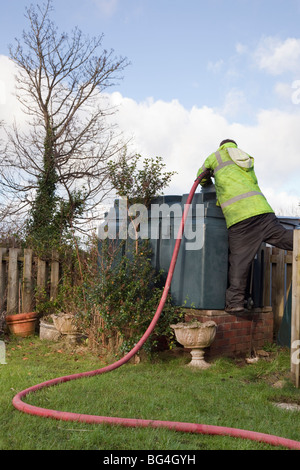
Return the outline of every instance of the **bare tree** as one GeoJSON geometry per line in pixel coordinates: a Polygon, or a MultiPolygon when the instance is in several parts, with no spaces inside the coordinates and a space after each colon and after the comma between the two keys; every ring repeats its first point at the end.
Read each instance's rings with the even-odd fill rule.
{"type": "Polygon", "coordinates": [[[128,63],[127,58],[116,58],[113,51],[107,51],[102,47],[103,37],[91,38],[85,35],[76,27],[70,35],[64,33],[60,34],[50,18],[52,7],[52,0],[48,0],[41,6],[26,8],[26,17],[29,23],[29,30],[23,32],[22,39],[16,39],[16,44],[10,47],[10,57],[18,67],[16,94],[24,112],[28,117],[28,128],[25,132],[15,124],[7,130],[8,144],[1,160],[2,186],[9,197],[11,208],[18,211],[32,207],[31,218],[37,217],[38,202],[45,206],[45,193],[41,196],[44,189],[50,198],[47,203],[48,220],[45,220],[45,226],[51,222],[50,211],[52,217],[59,212],[58,208],[64,204],[68,206],[68,216],[73,224],[83,222],[104,197],[109,188],[107,161],[115,158],[124,146],[121,136],[108,118],[117,111],[110,107],[104,92],[122,78],[121,74],[128,63]]]}

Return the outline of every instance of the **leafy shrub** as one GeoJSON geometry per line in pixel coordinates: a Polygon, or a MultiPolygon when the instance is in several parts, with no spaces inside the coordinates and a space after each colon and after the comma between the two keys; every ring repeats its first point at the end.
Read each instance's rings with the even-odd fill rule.
{"type": "MultiPolygon", "coordinates": [[[[116,246],[110,241],[101,241],[101,249],[99,259],[99,270],[97,279],[93,278],[93,287],[89,286],[86,290],[86,302],[89,307],[84,319],[87,327],[99,343],[103,345],[103,338],[114,335],[118,338],[116,355],[126,353],[133,347],[145,332],[156,312],[163,290],[163,273],[157,273],[151,264],[151,250],[147,241],[140,245],[138,254],[134,248],[127,248],[126,253],[122,254],[125,243],[120,243],[116,246]]],[[[165,346],[172,347],[173,333],[169,325],[178,318],[179,312],[172,304],[170,295],[168,295],[163,311],[153,332],[143,346],[144,351],[150,355],[159,348],[159,343],[163,342],[165,346]]]]}

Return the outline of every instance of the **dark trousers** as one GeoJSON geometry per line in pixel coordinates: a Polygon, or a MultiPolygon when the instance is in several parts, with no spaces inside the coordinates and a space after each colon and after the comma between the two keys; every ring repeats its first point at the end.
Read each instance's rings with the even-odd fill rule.
{"type": "Polygon", "coordinates": [[[226,292],[226,307],[244,306],[245,293],[247,285],[248,276],[251,264],[263,241],[280,249],[293,250],[293,230],[284,228],[273,213],[268,213],[249,218],[236,224],[228,229],[229,243],[229,286],[226,292]]]}

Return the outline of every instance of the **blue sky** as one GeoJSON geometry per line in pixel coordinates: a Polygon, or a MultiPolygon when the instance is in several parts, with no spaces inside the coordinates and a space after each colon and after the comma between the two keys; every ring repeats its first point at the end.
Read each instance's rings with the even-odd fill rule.
{"type": "MultiPolygon", "coordinates": [[[[228,137],[235,138],[243,149],[256,157],[257,171],[262,188],[277,208],[296,206],[300,199],[299,154],[300,100],[295,100],[300,74],[300,0],[83,0],[54,0],[53,18],[60,31],[69,31],[76,26],[93,37],[104,33],[103,47],[115,50],[116,55],[126,56],[131,63],[124,73],[124,80],[111,90],[113,101],[121,105],[119,123],[125,132],[133,134],[138,152],[148,156],[159,154],[165,158],[169,168],[179,172],[170,191],[188,192],[194,174],[206,156],[215,150],[220,140],[228,137]]],[[[14,0],[2,3],[0,35],[0,56],[8,56],[8,44],[21,37],[22,29],[27,26],[23,8],[31,3],[23,0],[14,0]]],[[[2,83],[8,79],[4,72],[6,62],[1,62],[2,83]]]]}
{"type": "MultiPolygon", "coordinates": [[[[220,106],[224,101],[224,96],[234,88],[243,91],[249,105],[255,113],[256,106],[271,106],[276,104],[273,88],[276,76],[271,76],[263,69],[259,71],[254,67],[254,59],[249,52],[256,50],[266,36],[276,38],[282,41],[290,37],[297,37],[299,33],[300,13],[300,0],[119,0],[53,0],[54,10],[53,17],[60,30],[69,31],[76,25],[84,32],[91,35],[105,34],[103,44],[107,49],[113,48],[118,55],[126,56],[131,63],[119,88],[123,95],[140,101],[150,96],[156,100],[161,99],[167,101],[177,99],[187,108],[194,106],[220,106]]],[[[24,14],[24,6],[31,3],[23,0],[13,0],[2,6],[0,40],[0,53],[7,54],[7,45],[14,42],[14,37],[20,37],[22,30],[27,24],[24,14]]],[[[289,78],[290,82],[299,77],[291,72],[289,78]]]]}

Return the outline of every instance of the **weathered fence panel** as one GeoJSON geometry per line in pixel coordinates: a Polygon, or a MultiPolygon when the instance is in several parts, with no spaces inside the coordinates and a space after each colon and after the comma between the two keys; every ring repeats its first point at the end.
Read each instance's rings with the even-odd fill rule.
{"type": "Polygon", "coordinates": [[[39,258],[38,257],[37,264],[37,287],[42,291],[46,289],[47,277],[47,265],[46,261],[39,258]]]}
{"type": "Polygon", "coordinates": [[[36,305],[36,293],[42,294],[50,300],[54,300],[57,296],[60,277],[60,265],[57,252],[53,252],[51,260],[45,260],[35,257],[32,249],[8,248],[4,248],[0,247],[0,312],[15,313],[24,313],[33,311],[36,305]]]}
{"type": "Polygon", "coordinates": [[[291,331],[291,342],[290,346],[291,352],[291,371],[295,379],[296,388],[299,388],[300,384],[300,289],[300,230],[294,230],[294,247],[293,252],[286,251],[273,247],[264,247],[264,288],[263,297],[265,306],[271,304],[274,317],[274,336],[277,336],[283,318],[285,307],[292,288],[292,300],[291,323],[290,327],[291,331]]]}
{"type": "Polygon", "coordinates": [[[6,282],[6,272],[5,265],[3,262],[3,258],[6,253],[7,249],[1,247],[0,250],[0,313],[4,311],[5,309],[5,305],[4,298],[5,300],[6,282]]]}
{"type": "Polygon", "coordinates": [[[296,387],[299,388],[300,382],[300,312],[300,230],[294,230],[293,268],[293,273],[292,280],[293,278],[292,295],[292,305],[291,328],[291,372],[294,374],[295,378],[296,387]]]}
{"type": "Polygon", "coordinates": [[[31,249],[24,249],[23,268],[22,292],[22,309],[24,313],[31,312],[33,308],[33,285],[32,280],[33,258],[32,260],[33,254],[31,249]]]}
{"type": "Polygon", "coordinates": [[[50,300],[52,300],[56,298],[57,297],[59,281],[59,259],[58,255],[56,251],[53,251],[52,255],[51,266],[51,273],[50,294],[50,300]]]}
{"type": "Polygon", "coordinates": [[[19,273],[18,260],[18,256],[21,250],[17,248],[9,248],[8,267],[8,271],[7,294],[7,313],[12,313],[16,312],[20,310],[19,299],[19,273]]]}
{"type": "Polygon", "coordinates": [[[274,318],[274,333],[276,337],[279,330],[283,316],[285,307],[290,291],[292,280],[292,267],[293,253],[273,247],[266,246],[261,249],[264,251],[264,271],[263,294],[263,306],[272,306],[274,318]]]}
{"type": "MultiPolygon", "coordinates": [[[[50,260],[45,260],[34,256],[32,250],[28,249],[10,248],[0,248],[0,311],[15,312],[19,311],[28,312],[34,308],[35,304],[35,292],[49,293],[49,300],[55,299],[57,295],[60,277],[60,266],[58,254],[54,251],[50,260]]],[[[275,334],[277,333],[283,316],[285,304],[288,297],[291,286],[292,276],[292,253],[272,247],[262,247],[264,254],[263,306],[272,306],[274,316],[275,334]]]]}

